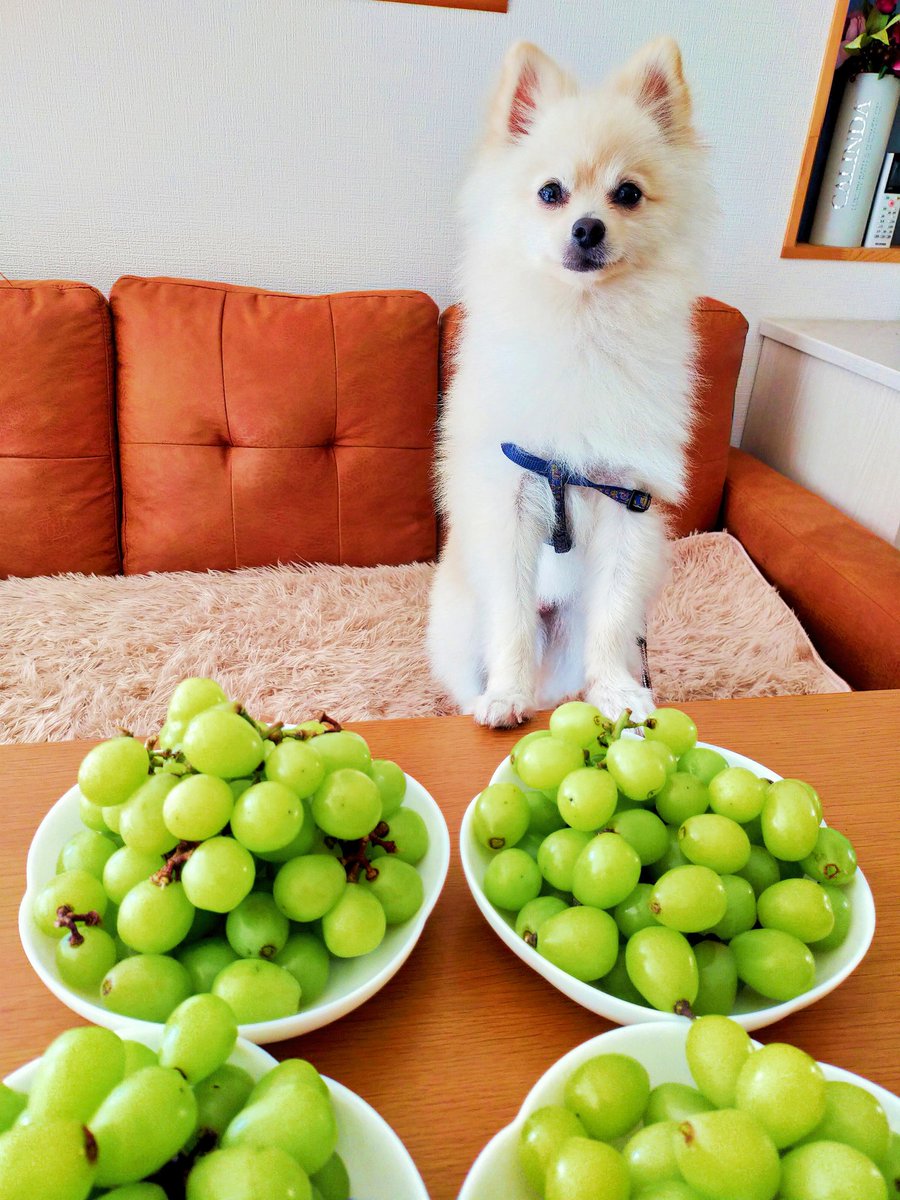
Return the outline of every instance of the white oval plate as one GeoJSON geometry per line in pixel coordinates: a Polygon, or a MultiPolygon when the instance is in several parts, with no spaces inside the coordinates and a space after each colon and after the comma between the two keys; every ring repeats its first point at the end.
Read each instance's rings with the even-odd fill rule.
{"type": "MultiPolygon", "coordinates": [[[[514,921],[490,904],[483,893],[483,878],[492,854],[477,842],[473,832],[474,798],[465,812],[460,831],[460,852],[466,880],[477,905],[490,926],[505,944],[529,966],[564,994],[590,1011],[622,1025],[658,1022],[683,1022],[686,1018],[637,1005],[608,994],[596,987],[579,981],[542,957],[515,934],[514,921]]],[[[729,1016],[749,1031],[762,1028],[810,1005],[836,988],[857,966],[868,950],[875,931],[875,909],[871,889],[860,869],[846,889],[852,908],[851,925],[844,943],[834,950],[816,953],[816,983],[810,990],[789,1001],[765,1003],[762,997],[739,994],[735,1010],[729,1016]]],[[[783,778],[755,761],[721,747],[699,742],[723,755],[730,766],[740,766],[773,781],[783,778]]],[[[515,773],[508,757],[497,768],[490,782],[509,782],[529,791],[515,773]]]]}
{"type": "MultiPolygon", "coordinates": [[[[429,1200],[428,1193],[411,1157],[396,1133],[378,1113],[359,1096],[327,1076],[323,1077],[333,1100],[338,1127],[337,1151],[347,1167],[354,1200],[429,1200]]],[[[245,1069],[256,1081],[277,1065],[277,1060],[259,1047],[240,1038],[228,1062],[245,1069]]],[[[157,1051],[162,1041],[162,1026],[144,1023],[145,1030],[136,1037],[131,1028],[132,1023],[128,1026],[109,1026],[121,1037],[140,1041],[157,1051]]],[[[35,1059],[14,1071],[4,1082],[11,1088],[25,1092],[31,1088],[40,1060],[35,1059]]]]}
{"type": "MultiPolygon", "coordinates": [[[[417,867],[424,885],[424,901],[417,915],[401,925],[389,928],[381,945],[373,953],[354,959],[331,959],[331,972],[327,989],[314,1004],[289,1017],[239,1026],[241,1036],[256,1043],[266,1044],[299,1036],[335,1021],[361,1005],[389,982],[411,954],[441,893],[449,867],[450,841],[446,822],[433,797],[415,780],[408,775],[404,806],[420,814],[426,824],[430,848],[417,867]]],[[[56,874],[56,864],[60,848],[73,834],[84,828],[79,815],[79,790],[75,785],[47,812],[32,840],[26,863],[26,892],[19,909],[19,933],[27,958],[40,978],[53,994],[75,1012],[95,1024],[128,1031],[127,1037],[139,1038],[156,1027],[153,1023],[132,1019],[106,1010],[98,997],[71,988],[60,980],[55,963],[55,940],[41,933],[31,920],[32,900],[37,891],[56,874]]]]}
{"type": "MultiPolygon", "coordinates": [[[[629,1055],[641,1062],[649,1073],[651,1088],[669,1081],[695,1085],[684,1056],[688,1027],[685,1022],[649,1026],[634,1026],[615,1029],[583,1043],[558,1060],[538,1081],[528,1094],[513,1122],[498,1133],[482,1150],[468,1174],[457,1200],[534,1200],[534,1194],[528,1185],[518,1163],[517,1144],[522,1124],[532,1112],[545,1105],[562,1103],[566,1081],[577,1067],[599,1054],[616,1053],[629,1055]]],[[[881,1103],[892,1129],[900,1133],[900,1099],[880,1086],[840,1068],[821,1062],[826,1079],[851,1083],[865,1089],[881,1103]]]]}

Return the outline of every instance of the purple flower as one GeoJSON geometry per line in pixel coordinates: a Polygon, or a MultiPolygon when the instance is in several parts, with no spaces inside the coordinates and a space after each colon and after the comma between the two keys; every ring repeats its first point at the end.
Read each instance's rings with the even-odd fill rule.
{"type": "Polygon", "coordinates": [[[838,52],[836,67],[840,67],[849,57],[844,47],[848,43],[853,41],[865,31],[865,18],[861,12],[856,11],[850,14],[838,52]]]}

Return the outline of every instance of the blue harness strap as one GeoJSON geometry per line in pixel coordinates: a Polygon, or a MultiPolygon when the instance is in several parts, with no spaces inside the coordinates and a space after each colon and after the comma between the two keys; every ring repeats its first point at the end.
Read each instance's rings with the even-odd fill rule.
{"type": "Polygon", "coordinates": [[[598,483],[570,469],[563,463],[553,460],[545,460],[524,450],[516,444],[505,442],[501,444],[502,453],[515,464],[545,478],[548,482],[554,502],[555,520],[551,537],[548,542],[558,554],[569,552],[573,544],[568,527],[565,504],[565,489],[567,485],[593,488],[634,512],[645,512],[650,506],[652,498],[649,492],[612,485],[598,483]]]}

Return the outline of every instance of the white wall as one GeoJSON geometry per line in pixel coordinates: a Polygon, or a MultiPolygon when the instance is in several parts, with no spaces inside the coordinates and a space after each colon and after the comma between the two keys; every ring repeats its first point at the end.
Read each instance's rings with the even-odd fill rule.
{"type": "MultiPolygon", "coordinates": [[[[510,0],[508,16],[363,0],[0,0],[0,250],[0,270],[11,277],[77,277],[107,290],[121,273],[175,274],[312,292],[363,287],[420,286],[443,304],[455,298],[452,273],[457,249],[451,199],[477,129],[486,89],[508,42],[527,36],[586,77],[595,79],[650,36],[669,31],[681,42],[702,125],[711,141],[723,219],[712,228],[708,292],[741,307],[753,324],[762,316],[900,317],[896,267],[880,264],[796,262],[778,258],[830,16],[831,0],[651,0],[510,0]]],[[[753,332],[740,390],[734,437],[739,436],[758,350],[753,332]]]]}

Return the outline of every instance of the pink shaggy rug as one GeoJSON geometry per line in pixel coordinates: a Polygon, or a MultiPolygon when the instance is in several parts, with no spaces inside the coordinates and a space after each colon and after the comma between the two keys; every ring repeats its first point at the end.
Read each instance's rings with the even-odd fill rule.
{"type": "MultiPolygon", "coordinates": [[[[443,714],[454,710],[429,675],[423,643],[431,564],[393,567],[284,566],[202,574],[178,573],[109,578],[76,576],[0,580],[0,741],[23,742],[111,735],[119,724],[145,734],[157,730],[163,718],[168,698],[180,678],[191,675],[212,676],[260,717],[300,720],[324,709],[343,720],[443,714]]],[[[658,702],[707,698],[846,691],[849,687],[821,661],[796,618],[760,575],[737,541],[725,533],[705,533],[674,543],[670,578],[658,603],[648,632],[650,667],[658,702]]]]}

